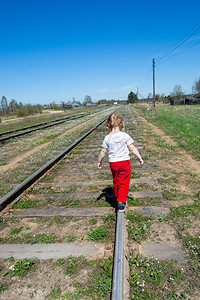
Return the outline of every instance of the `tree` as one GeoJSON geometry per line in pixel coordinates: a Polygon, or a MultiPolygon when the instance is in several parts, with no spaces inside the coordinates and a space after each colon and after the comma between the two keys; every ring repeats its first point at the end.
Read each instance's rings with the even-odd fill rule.
{"type": "Polygon", "coordinates": [[[171,96],[177,99],[181,99],[184,94],[182,90],[181,84],[177,85],[175,85],[172,92],[170,94],[171,96]]]}
{"type": "Polygon", "coordinates": [[[8,112],[8,105],[7,100],[5,96],[2,96],[1,103],[2,112],[3,116],[7,116],[6,115],[8,112]]]}
{"type": "Polygon", "coordinates": [[[91,96],[87,95],[86,95],[84,99],[83,104],[85,106],[90,103],[90,104],[93,103],[92,100],[91,96]]]}
{"type": "Polygon", "coordinates": [[[156,94],[155,96],[155,100],[158,102],[160,99],[160,94],[156,94]]]}
{"type": "Polygon", "coordinates": [[[12,115],[15,115],[17,110],[19,107],[19,106],[16,100],[12,99],[9,104],[9,107],[12,115]]]}
{"type": "Polygon", "coordinates": [[[194,84],[194,91],[198,94],[200,94],[200,77],[199,80],[195,81],[194,84]]]}
{"type": "Polygon", "coordinates": [[[135,103],[138,99],[137,94],[136,94],[131,91],[128,95],[128,99],[127,103],[135,103]]]}

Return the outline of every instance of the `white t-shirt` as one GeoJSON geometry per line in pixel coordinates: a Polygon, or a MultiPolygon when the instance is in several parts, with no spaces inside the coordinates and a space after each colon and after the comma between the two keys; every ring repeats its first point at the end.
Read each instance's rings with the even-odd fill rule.
{"type": "Polygon", "coordinates": [[[134,140],[126,133],[119,131],[117,132],[112,132],[105,137],[102,144],[102,147],[108,149],[109,158],[109,162],[116,162],[120,161],[129,160],[130,159],[129,155],[129,151],[128,146],[134,142],[134,140]]]}

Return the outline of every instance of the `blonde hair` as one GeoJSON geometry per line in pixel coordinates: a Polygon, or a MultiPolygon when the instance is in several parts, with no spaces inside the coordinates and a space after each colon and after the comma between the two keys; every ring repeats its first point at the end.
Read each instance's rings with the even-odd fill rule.
{"type": "Polygon", "coordinates": [[[114,113],[110,115],[107,120],[107,124],[108,134],[110,129],[112,131],[113,128],[119,126],[119,127],[121,131],[124,127],[124,123],[121,115],[117,113],[114,113]]]}

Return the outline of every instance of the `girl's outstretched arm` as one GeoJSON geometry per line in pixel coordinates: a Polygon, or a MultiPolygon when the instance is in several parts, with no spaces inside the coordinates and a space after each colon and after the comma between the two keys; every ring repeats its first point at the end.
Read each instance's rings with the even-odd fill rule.
{"type": "Polygon", "coordinates": [[[131,144],[129,145],[128,146],[128,147],[131,152],[132,153],[137,157],[140,162],[141,165],[145,163],[144,162],[141,156],[136,147],[132,144],[131,144]]]}
{"type": "Polygon", "coordinates": [[[101,169],[102,161],[105,156],[107,152],[107,148],[102,148],[102,149],[99,156],[98,164],[98,168],[101,169]]]}

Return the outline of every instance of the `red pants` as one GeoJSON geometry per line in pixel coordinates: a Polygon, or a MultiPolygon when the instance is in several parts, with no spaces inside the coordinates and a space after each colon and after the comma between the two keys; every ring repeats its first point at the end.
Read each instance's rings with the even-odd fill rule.
{"type": "Polygon", "coordinates": [[[111,162],[110,165],[111,170],[113,177],[113,181],[114,193],[116,197],[118,202],[126,203],[127,199],[128,192],[129,190],[129,186],[131,174],[131,161],[129,160],[125,160],[127,161],[111,162]]]}

